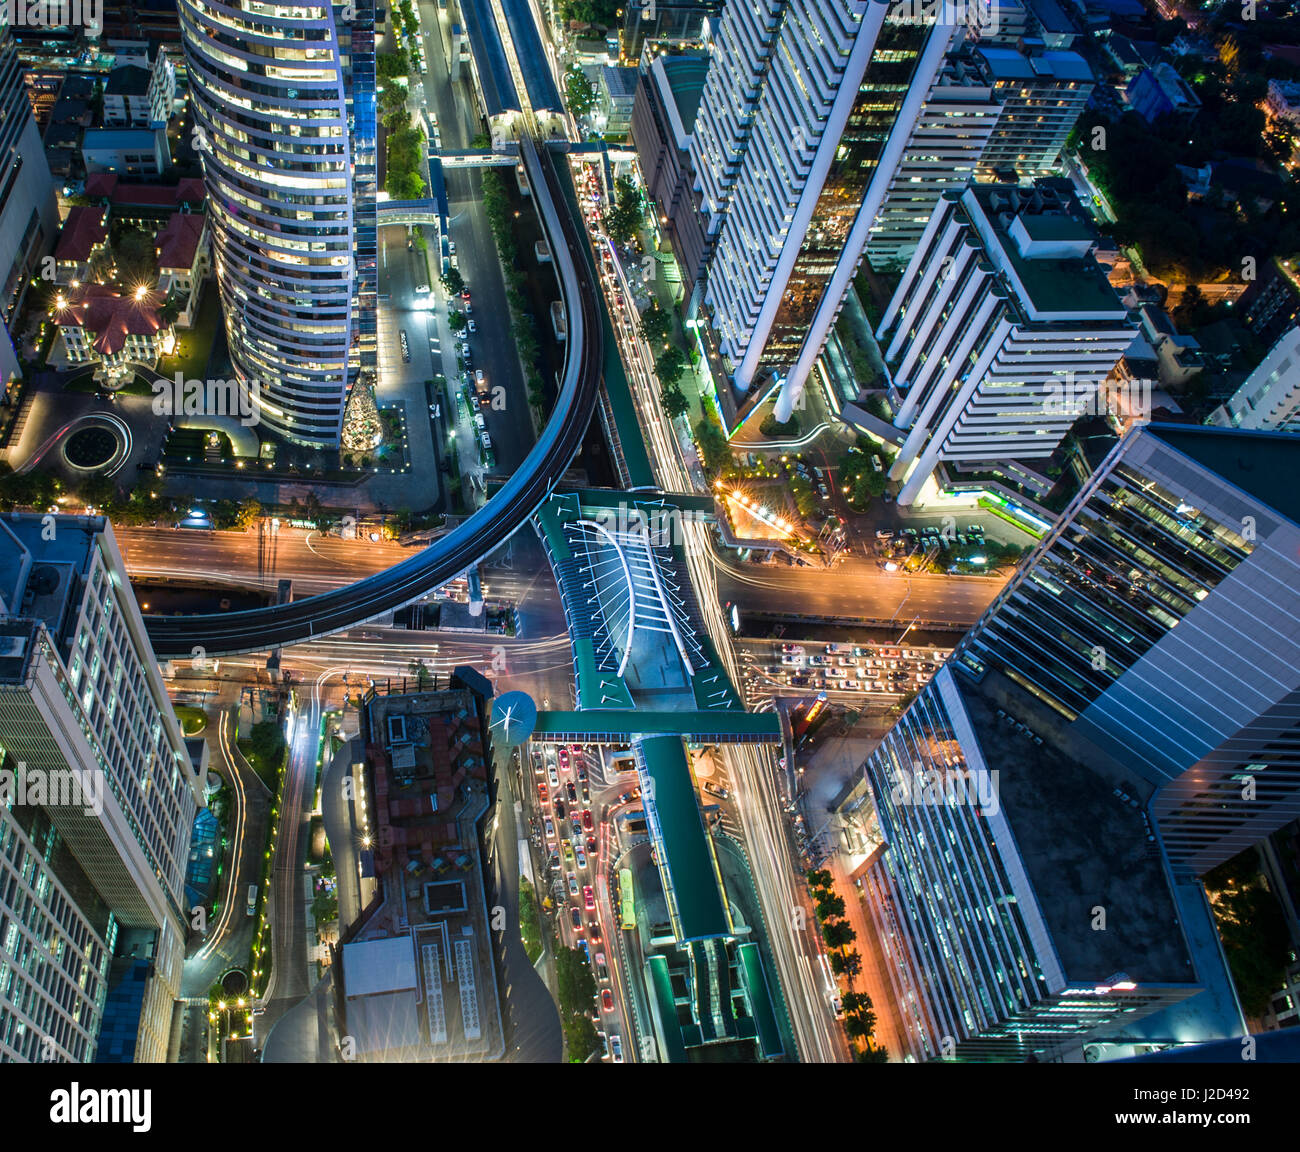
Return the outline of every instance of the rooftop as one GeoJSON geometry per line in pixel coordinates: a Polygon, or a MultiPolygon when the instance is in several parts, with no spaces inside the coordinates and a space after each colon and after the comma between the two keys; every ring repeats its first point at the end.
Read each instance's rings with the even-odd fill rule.
{"type": "Polygon", "coordinates": [[[183,178],[174,185],[151,185],[123,182],[116,172],[91,173],[86,178],[85,195],[91,199],[106,198],[115,206],[138,207],[176,207],[183,203],[202,204],[206,195],[204,181],[198,177],[183,178]]]}
{"type": "Polygon", "coordinates": [[[146,96],[149,89],[151,74],[147,68],[132,64],[126,64],[113,69],[105,83],[104,94],[110,96],[146,96]]]}
{"type": "Polygon", "coordinates": [[[98,206],[77,205],[71,208],[63,226],[55,252],[56,261],[69,261],[82,262],[88,260],[93,250],[108,238],[107,210],[98,206]]]}
{"type": "Polygon", "coordinates": [[[679,55],[657,57],[653,67],[661,69],[676,108],[684,134],[692,134],[697,115],[708,70],[708,58],[692,55],[679,55]]]}
{"type": "Polygon", "coordinates": [[[165,226],[156,234],[156,243],[159,269],[190,269],[193,265],[205,224],[205,218],[202,214],[175,212],[169,217],[165,226]]]}
{"type": "Polygon", "coordinates": [[[1223,428],[1206,426],[1158,424],[1147,425],[1146,431],[1177,451],[1216,474],[1295,523],[1300,525],[1300,488],[1295,481],[1300,472],[1300,439],[1290,433],[1223,428]]]}
{"type": "Polygon", "coordinates": [[[158,311],[160,303],[156,293],[150,293],[141,300],[121,295],[102,285],[91,283],[70,291],[65,298],[67,306],[55,312],[54,323],[60,327],[83,329],[96,335],[92,346],[102,355],[111,356],[122,350],[129,336],[151,336],[165,327],[158,311]]]}
{"type": "Polygon", "coordinates": [[[971,185],[964,198],[968,208],[974,199],[1001,252],[1003,268],[1020,282],[1034,311],[1046,314],[1063,314],[1071,319],[1126,320],[1127,313],[1102,269],[1091,257],[1073,258],[1023,256],[1009,229],[1016,219],[1027,229],[1039,228],[1047,232],[1069,233],[1069,239],[1096,235],[1082,218],[1080,209],[1073,196],[1063,200],[1044,184],[1021,190],[1013,185],[988,183],[971,185]],[[1048,217],[1034,222],[1035,215],[1048,217]]]}
{"type": "Polygon", "coordinates": [[[1014,849],[1033,889],[1067,980],[1100,983],[1121,971],[1140,983],[1194,983],[1197,977],[1185,944],[1163,859],[1140,810],[1114,794],[1117,787],[1141,802],[1152,789],[1071,729],[1062,718],[997,671],[989,671],[977,686],[961,673],[951,673],[974,731],[987,769],[998,772],[999,801],[1014,836],[1014,849]],[[1092,908],[1107,909],[1107,931],[1093,930],[1092,908]]]}

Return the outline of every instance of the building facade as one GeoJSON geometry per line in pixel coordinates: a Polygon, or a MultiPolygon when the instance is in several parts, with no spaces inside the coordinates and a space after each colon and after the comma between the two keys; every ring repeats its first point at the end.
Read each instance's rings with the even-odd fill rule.
{"type": "Polygon", "coordinates": [[[873,269],[882,270],[904,264],[915,251],[943,192],[962,188],[975,179],[978,164],[1002,110],[993,89],[976,71],[956,58],[949,58],[927,97],[875,219],[866,248],[866,256],[873,269]]]}
{"type": "Polygon", "coordinates": [[[722,38],[711,63],[693,155],[709,231],[718,237],[708,273],[705,300],[720,350],[749,411],[776,378],[783,382],[776,419],[788,419],[841,306],[891,176],[956,29],[956,24],[891,19],[892,7],[863,0],[840,0],[830,5],[795,0],[785,5],[757,8],[737,6],[724,12],[722,38]]]}
{"type": "Polygon", "coordinates": [[[3,324],[0,334],[0,395],[6,394],[19,373],[19,362],[9,331],[39,270],[40,258],[51,251],[60,227],[54,184],[25,88],[18,57],[0,12],[0,253],[5,253],[0,265],[4,278],[0,301],[3,324]]]}
{"type": "Polygon", "coordinates": [[[184,882],[191,828],[203,791],[203,766],[192,763],[157,667],[110,528],[103,518],[11,515],[0,520],[0,753],[11,795],[0,807],[0,1059],[153,1062],[167,1059],[174,1002],[178,996],[186,928],[184,882]],[[75,774],[82,791],[55,793],[55,783],[75,774]]]}
{"type": "Polygon", "coordinates": [[[1293,327],[1283,335],[1227,402],[1215,410],[1207,422],[1220,426],[1300,433],[1300,327],[1293,327]]]}
{"type": "Polygon", "coordinates": [[[361,349],[374,344],[373,305],[377,258],[375,222],[373,4],[280,5],[271,10],[234,10],[209,0],[180,0],[179,8],[191,91],[209,193],[215,265],[226,319],[228,341],[236,373],[258,399],[261,423],[287,440],[313,447],[333,447],[338,441],[350,373],[361,368],[361,349]]]}
{"type": "Polygon", "coordinates": [[[957,650],[955,659],[976,676],[998,669],[1070,722],[1072,728],[1129,766],[1156,791],[1151,806],[1172,864],[1180,872],[1200,875],[1300,815],[1300,561],[1300,511],[1292,478],[1300,458],[1300,441],[1286,434],[1150,424],[1129,434],[1116,447],[957,650]]]}
{"type": "Polygon", "coordinates": [[[889,475],[904,482],[897,499],[901,505],[915,502],[940,461],[1000,461],[1049,457],[1076,419],[1095,402],[1096,390],[1132,342],[1134,332],[1126,310],[1091,256],[1097,238],[1072,197],[1041,181],[1027,190],[1014,185],[981,184],[943,195],[876,332],[895,391],[901,395],[894,423],[908,432],[889,475]]]}

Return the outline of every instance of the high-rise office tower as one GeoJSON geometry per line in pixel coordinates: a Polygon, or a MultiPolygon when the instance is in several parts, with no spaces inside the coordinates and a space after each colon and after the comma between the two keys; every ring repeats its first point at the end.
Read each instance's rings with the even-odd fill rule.
{"type": "Polygon", "coordinates": [[[1221,426],[1300,433],[1300,327],[1292,327],[1278,341],[1227,402],[1216,409],[1207,422],[1221,426]]]}
{"type": "Polygon", "coordinates": [[[873,269],[897,268],[914,253],[944,191],[961,189],[975,179],[977,165],[1001,112],[1001,103],[990,86],[973,69],[950,56],[929,93],[888,186],[887,194],[877,213],[866,248],[866,256],[873,269]]]}
{"type": "Polygon", "coordinates": [[[102,517],[16,515],[0,518],[0,760],[7,792],[0,803],[0,1060],[153,1061],[166,1060],[186,936],[184,882],[192,823],[203,788],[203,763],[193,763],[168,699],[110,527],[102,517]]]}
{"type": "Polygon", "coordinates": [[[873,929],[871,942],[890,992],[875,1007],[893,1018],[903,1051],[891,1054],[916,1060],[1077,1060],[1089,1040],[1112,1039],[1164,1007],[1179,1004],[1185,1040],[1220,1039],[1244,1031],[1233,998],[1208,907],[1198,883],[1177,884],[1162,859],[1125,767],[1078,735],[1054,713],[1008,677],[994,671],[976,684],[948,664],[924,687],[863,766],[863,777],[840,807],[849,863],[873,929]],[[1181,1004],[1209,989],[1198,1005],[1181,1004]]]}
{"type": "Polygon", "coordinates": [[[890,479],[906,479],[898,495],[899,504],[913,503],[940,461],[996,461],[1049,457],[1133,339],[1134,331],[1122,304],[1092,256],[1097,236],[1071,195],[1043,181],[1025,190],[1014,185],[982,184],[943,194],[876,332],[894,387],[903,397],[894,422],[908,433],[891,470],[890,479]]]}
{"type": "Polygon", "coordinates": [[[1013,171],[1021,179],[1050,175],[1055,171],[1062,148],[1090,97],[1096,81],[1086,60],[1075,51],[1047,48],[1041,39],[1023,39],[1018,47],[997,44],[969,46],[961,56],[995,92],[1003,110],[981,158],[979,167],[980,179],[993,180],[1013,171]]]}
{"type": "Polygon", "coordinates": [[[369,345],[373,367],[375,237],[374,0],[319,4],[295,0],[248,0],[237,8],[211,0],[180,0],[179,9],[196,123],[208,187],[215,260],[232,360],[239,378],[253,391],[264,424],[290,441],[324,448],[337,444],[350,373],[363,368],[363,350],[369,345]]]}
{"type": "Polygon", "coordinates": [[[1123,438],[960,646],[955,659],[977,676],[996,669],[1070,722],[1068,727],[1126,765],[1155,792],[1149,807],[1175,871],[1200,875],[1300,815],[1300,501],[1294,478],[1300,465],[1300,440],[1286,433],[1149,425],[1123,438]]]}
{"type": "Polygon", "coordinates": [[[4,275],[0,305],[3,309],[3,329],[0,333],[0,396],[4,395],[19,372],[18,358],[8,330],[18,314],[29,286],[38,274],[40,258],[48,252],[59,229],[56,195],[41,139],[24,86],[22,69],[7,26],[9,5],[0,6],[0,251],[6,255],[0,265],[4,275]]]}
{"type": "Polygon", "coordinates": [[[718,235],[704,294],[722,354],[731,362],[736,388],[747,395],[743,408],[751,411],[772,376],[785,379],[775,414],[787,419],[830,330],[858,264],[873,218],[956,29],[955,23],[891,20],[891,6],[866,0],[767,0],[726,7],[697,123],[692,155],[710,232],[718,235]]]}

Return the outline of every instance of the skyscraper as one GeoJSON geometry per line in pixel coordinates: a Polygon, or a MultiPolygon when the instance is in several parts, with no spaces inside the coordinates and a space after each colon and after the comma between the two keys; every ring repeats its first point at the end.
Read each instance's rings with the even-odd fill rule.
{"type": "Polygon", "coordinates": [[[318,448],[337,444],[350,374],[373,365],[376,252],[375,219],[374,0],[329,4],[248,2],[236,9],[212,0],[180,0],[179,8],[197,131],[208,187],[216,266],[232,360],[238,376],[254,393],[264,425],[291,441],[318,448]]]}
{"type": "Polygon", "coordinates": [[[1050,456],[1135,336],[1125,309],[1092,256],[1097,236],[1071,196],[1041,182],[1029,190],[1002,184],[979,184],[943,194],[876,333],[895,389],[904,396],[894,422],[908,433],[891,469],[890,479],[906,479],[898,495],[899,504],[913,503],[940,461],[999,461],[1050,456]]]}
{"type": "Polygon", "coordinates": [[[854,878],[860,888],[890,996],[876,1008],[894,1013],[905,1056],[913,1059],[1010,1060],[1079,1058],[1084,1043],[1131,1027],[1145,1016],[1213,989],[1201,1002],[1190,1039],[1220,1039],[1243,1030],[1239,1013],[1215,1008],[1232,1000],[1222,955],[1213,944],[1214,928],[1199,884],[1176,885],[1161,857],[1124,766],[1070,730],[1053,712],[999,672],[976,684],[948,664],[924,687],[863,766],[863,777],[841,806],[854,878]]]}
{"type": "Polygon", "coordinates": [[[193,763],[170,705],[108,522],[94,517],[16,515],[0,518],[0,763],[7,793],[0,801],[0,1059],[152,1062],[166,1059],[188,922],[183,890],[190,835],[202,788],[203,762],[193,763]]]}
{"type": "Polygon", "coordinates": [[[1150,807],[1175,870],[1200,875],[1300,815],[1300,504],[1294,479],[1300,466],[1300,440],[1285,433],[1148,425],[1123,438],[956,651],[955,659],[976,677],[996,669],[1070,722],[1070,728],[1128,767],[1155,792],[1150,807]]]}
{"type": "Polygon", "coordinates": [[[60,228],[54,187],[37,126],[24,87],[22,71],[6,22],[10,6],[0,6],[0,251],[6,254],[0,265],[4,278],[0,306],[3,310],[3,329],[0,333],[0,397],[19,373],[18,359],[8,330],[16,318],[29,286],[38,273],[40,257],[48,252],[60,228]]]}
{"type": "Polygon", "coordinates": [[[767,0],[761,3],[727,5],[712,60],[691,151],[709,231],[718,237],[707,275],[705,298],[723,355],[731,361],[736,389],[747,394],[743,408],[751,411],[771,376],[785,377],[776,417],[786,420],[827,337],[861,256],[872,221],[955,30],[955,24],[892,18],[889,5],[861,0],[767,0]]]}
{"type": "Polygon", "coordinates": [[[977,166],[1003,107],[991,88],[974,70],[950,56],[929,93],[876,216],[866,248],[867,258],[874,268],[900,267],[915,251],[944,191],[963,188],[975,178],[977,166]]]}

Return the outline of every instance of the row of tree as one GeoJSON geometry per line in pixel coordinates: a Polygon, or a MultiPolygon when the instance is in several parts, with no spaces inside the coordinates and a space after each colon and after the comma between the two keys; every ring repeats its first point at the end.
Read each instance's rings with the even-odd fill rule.
{"type": "Polygon", "coordinates": [[[861,955],[850,947],[856,938],[856,933],[844,917],[846,909],[844,900],[834,889],[832,875],[827,869],[809,871],[807,877],[823,939],[830,950],[830,964],[836,975],[844,976],[851,987],[840,995],[846,1033],[854,1040],[862,1043],[865,1047],[856,1051],[859,1062],[885,1063],[888,1059],[887,1050],[874,1044],[873,1039],[877,1020],[869,995],[853,990],[852,985],[861,970],[861,955]]]}
{"type": "Polygon", "coordinates": [[[528,400],[540,417],[544,417],[545,399],[544,383],[538,365],[540,348],[534,316],[529,312],[526,294],[527,276],[518,266],[518,247],[515,235],[515,215],[503,179],[498,171],[489,169],[482,176],[482,200],[505,275],[507,300],[515,346],[524,371],[528,400]]]}

